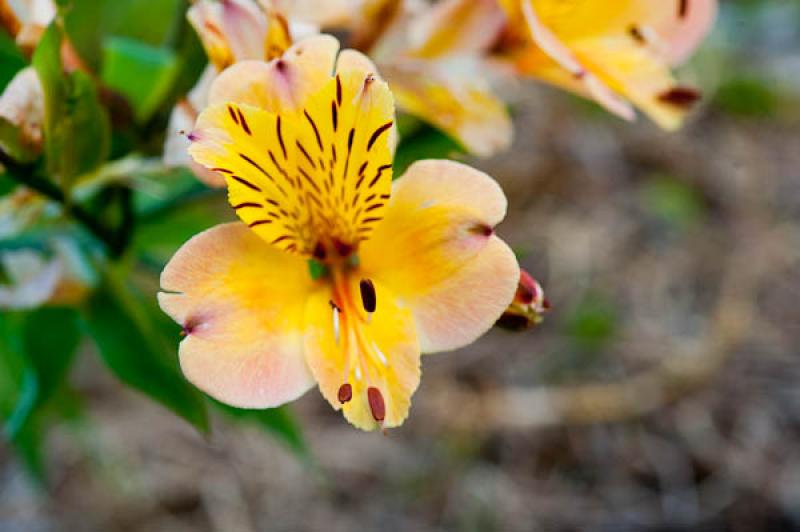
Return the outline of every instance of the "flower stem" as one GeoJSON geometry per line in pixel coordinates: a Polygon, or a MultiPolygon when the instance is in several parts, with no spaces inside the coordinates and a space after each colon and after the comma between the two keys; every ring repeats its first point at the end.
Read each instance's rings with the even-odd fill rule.
{"type": "Polygon", "coordinates": [[[87,229],[94,237],[105,245],[111,257],[117,258],[123,254],[129,240],[130,232],[127,227],[131,222],[132,214],[129,207],[130,203],[130,196],[123,198],[125,204],[123,220],[119,231],[109,228],[96,217],[80,206],[71,203],[65,193],[53,183],[34,174],[29,167],[19,165],[0,153],[0,163],[5,169],[4,175],[16,182],[27,187],[60,204],[68,215],[87,229]]]}

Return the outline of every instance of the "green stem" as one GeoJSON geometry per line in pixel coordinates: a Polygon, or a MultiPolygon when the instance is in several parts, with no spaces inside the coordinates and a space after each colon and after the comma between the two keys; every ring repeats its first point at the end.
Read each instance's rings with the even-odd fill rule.
{"type": "MultiPolygon", "coordinates": [[[[27,187],[41,194],[51,200],[62,205],[66,213],[82,225],[94,236],[103,243],[112,257],[117,258],[124,252],[127,238],[121,238],[121,231],[114,231],[107,227],[94,216],[78,205],[70,203],[67,197],[61,189],[51,182],[35,175],[28,168],[15,163],[0,153],[0,162],[6,169],[5,175],[18,183],[27,187]]],[[[123,221],[123,227],[127,221],[127,215],[123,221]]]]}

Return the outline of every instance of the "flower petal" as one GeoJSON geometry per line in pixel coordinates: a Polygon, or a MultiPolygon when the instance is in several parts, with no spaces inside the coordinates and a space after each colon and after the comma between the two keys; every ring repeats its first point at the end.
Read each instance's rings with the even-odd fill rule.
{"type": "Polygon", "coordinates": [[[312,281],[303,260],[281,253],[266,245],[243,224],[237,222],[217,226],[197,235],[182,246],[161,274],[161,291],[158,296],[161,308],[183,327],[186,334],[179,351],[182,370],[189,381],[216,399],[238,407],[251,408],[274,407],[301,396],[314,382],[303,358],[303,317],[306,299],[312,288],[312,281]]]}
{"type": "Polygon", "coordinates": [[[205,70],[195,86],[189,93],[186,98],[179,101],[172,110],[169,120],[164,147],[163,156],[164,164],[170,167],[183,166],[189,167],[197,178],[209,186],[216,188],[225,187],[225,180],[219,173],[210,171],[193,161],[189,155],[188,149],[191,144],[187,137],[187,133],[191,131],[197,118],[198,110],[203,108],[207,105],[210,86],[217,74],[216,69],[213,65],[209,65],[205,70]]]}
{"type": "Polygon", "coordinates": [[[320,259],[335,248],[344,256],[349,255],[381,219],[391,189],[391,155],[387,131],[393,124],[394,112],[392,96],[385,83],[355,70],[348,70],[328,79],[315,94],[304,102],[301,110],[277,114],[246,105],[213,105],[202,113],[191,136],[190,154],[200,164],[225,174],[229,189],[229,200],[243,220],[268,242],[286,251],[320,259]]]}
{"type": "Polygon", "coordinates": [[[679,3],[676,16],[664,22],[655,28],[660,38],[664,40],[667,46],[666,57],[669,65],[678,65],[684,63],[692,54],[710,31],[716,18],[718,6],[716,0],[687,0],[679,3]]]}
{"type": "Polygon", "coordinates": [[[503,12],[499,7],[496,0],[443,0],[422,11],[411,23],[409,31],[411,43],[414,48],[413,54],[418,57],[432,58],[452,55],[479,54],[487,50],[497,38],[506,22],[503,12]]]}
{"type": "Polygon", "coordinates": [[[512,124],[503,102],[493,94],[480,74],[477,62],[453,60],[447,61],[410,60],[383,69],[397,102],[398,107],[434,125],[461,143],[471,154],[486,157],[509,148],[512,137],[512,124]]]}
{"type": "Polygon", "coordinates": [[[512,14],[525,21],[532,40],[539,49],[565,69],[561,74],[544,60],[535,48],[517,56],[518,67],[529,74],[593,98],[613,112],[628,119],[633,117],[631,109],[621,97],[627,98],[662,127],[669,130],[678,128],[697,97],[697,92],[679,87],[668,69],[672,45],[658,32],[677,26],[687,3],[683,0],[652,2],[641,0],[626,0],[618,5],[583,0],[567,3],[546,0],[534,3],[530,0],[521,0],[517,5],[509,0],[503,6],[512,14]]]}
{"type": "MultiPolygon", "coordinates": [[[[377,307],[368,320],[363,309],[342,301],[342,296],[334,293],[328,285],[320,287],[309,299],[306,314],[306,358],[323,395],[336,410],[341,409],[350,423],[364,431],[383,427],[387,428],[399,426],[408,415],[411,397],[418,386],[420,378],[420,351],[416,336],[413,316],[409,310],[399,305],[394,295],[380,283],[374,283],[377,307]],[[370,386],[379,390],[385,410],[382,422],[378,421],[368,398],[370,386]],[[350,384],[351,398],[342,405],[338,392],[344,384],[350,384]],[[332,301],[343,310],[334,319],[332,301]]],[[[349,293],[358,294],[360,278],[354,277],[346,281],[349,293]]]]}
{"type": "Polygon", "coordinates": [[[363,245],[360,253],[361,267],[365,275],[386,285],[414,314],[422,351],[431,352],[454,349],[470,343],[491,327],[513,299],[519,277],[519,268],[512,251],[493,234],[493,228],[505,216],[506,200],[498,184],[484,173],[462,164],[449,161],[421,161],[412,165],[403,177],[397,180],[385,221],[376,231],[373,239],[363,245]]]}
{"type": "Polygon", "coordinates": [[[339,45],[336,39],[328,35],[317,35],[296,43],[279,58],[269,62],[257,61],[242,61],[228,68],[220,74],[210,88],[209,103],[218,104],[231,102],[250,105],[276,113],[300,108],[308,97],[319,90],[330,78],[333,72],[339,45]]]}
{"type": "Polygon", "coordinates": [[[26,67],[17,73],[0,95],[0,119],[4,119],[20,130],[20,140],[24,147],[34,155],[38,154],[41,148],[44,117],[44,96],[42,86],[35,70],[31,67],[26,67]]]}

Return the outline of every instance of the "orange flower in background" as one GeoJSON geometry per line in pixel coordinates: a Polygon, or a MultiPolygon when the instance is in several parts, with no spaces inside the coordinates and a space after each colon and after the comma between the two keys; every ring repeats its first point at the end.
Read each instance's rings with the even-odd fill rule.
{"type": "Polygon", "coordinates": [[[411,397],[420,382],[420,353],[450,350],[469,344],[491,327],[513,298],[520,274],[514,255],[492,230],[505,214],[506,200],[498,185],[484,173],[451,161],[420,161],[392,184],[392,150],[389,135],[395,118],[392,94],[366,57],[349,49],[338,53],[338,41],[323,35],[298,43],[276,60],[235,65],[211,86],[211,106],[202,112],[191,135],[191,155],[197,162],[225,177],[230,202],[243,222],[220,225],[195,236],[178,251],[162,273],[159,304],[187,333],[180,345],[180,364],[188,380],[217,399],[238,407],[269,408],[296,399],[317,382],[324,397],[354,425],[364,430],[399,426],[408,415],[411,397]],[[309,272],[308,259],[324,265],[325,272],[316,279],[309,272]]]}
{"type": "Polygon", "coordinates": [[[498,49],[502,58],[520,75],[531,76],[595,100],[612,112],[628,120],[634,119],[634,105],[662,127],[669,130],[677,129],[700,95],[696,90],[678,84],[669,68],[687,59],[712,27],[716,11],[716,0],[627,0],[612,3],[587,0],[499,0],[509,22],[506,34],[498,49]]]}
{"type": "Polygon", "coordinates": [[[367,53],[375,61],[395,95],[399,109],[437,127],[454,139],[469,153],[485,158],[509,149],[513,134],[511,119],[502,100],[494,93],[485,53],[489,42],[496,36],[504,21],[493,0],[476,0],[466,3],[462,0],[448,0],[425,6],[395,0],[380,0],[366,3],[365,12],[354,27],[354,44],[367,53]]]}

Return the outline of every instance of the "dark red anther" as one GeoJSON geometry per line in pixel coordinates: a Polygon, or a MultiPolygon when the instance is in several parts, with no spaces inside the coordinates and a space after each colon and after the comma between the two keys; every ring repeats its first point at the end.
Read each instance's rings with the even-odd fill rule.
{"type": "Polygon", "coordinates": [[[321,242],[317,242],[313,252],[313,257],[319,261],[324,261],[327,255],[325,247],[321,242]]]}
{"type": "Polygon", "coordinates": [[[288,65],[287,64],[283,59],[277,59],[275,63],[275,67],[279,72],[284,73],[286,70],[288,65]]]}
{"type": "Polygon", "coordinates": [[[350,256],[354,249],[352,245],[343,242],[338,239],[332,238],[332,243],[340,257],[344,258],[350,256]]]}
{"type": "Polygon", "coordinates": [[[658,95],[659,101],[682,108],[687,108],[697,102],[701,97],[700,92],[690,87],[676,86],[658,95]]]}
{"type": "Polygon", "coordinates": [[[360,290],[363,307],[366,312],[370,313],[375,312],[377,302],[375,289],[371,279],[362,279],[360,282],[360,290]]]}
{"type": "Polygon", "coordinates": [[[339,402],[343,404],[349,402],[352,398],[352,387],[349,383],[345,383],[340,386],[338,393],[338,398],[339,402]]]}
{"type": "Polygon", "coordinates": [[[385,404],[384,399],[379,389],[374,387],[368,387],[367,393],[369,406],[373,417],[376,421],[381,422],[385,419],[385,404]]]}

